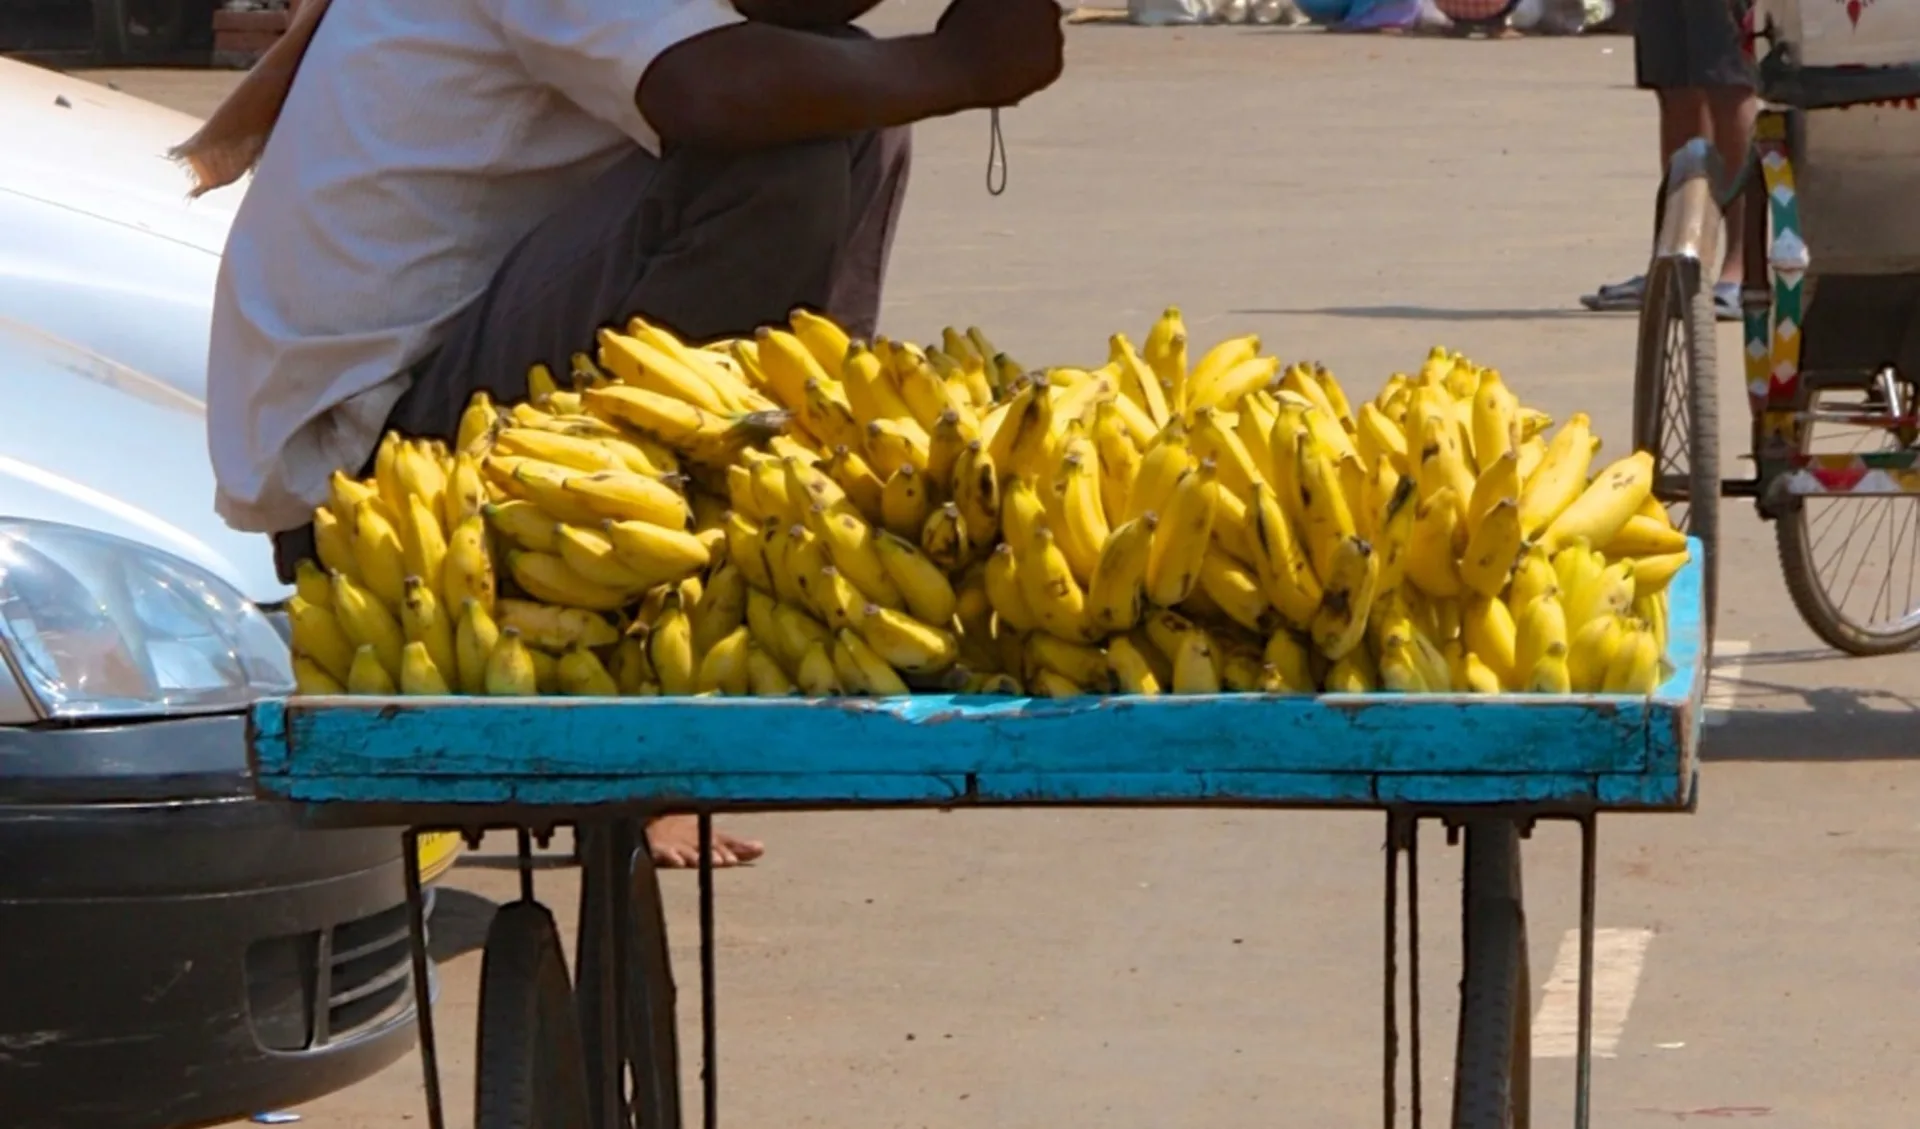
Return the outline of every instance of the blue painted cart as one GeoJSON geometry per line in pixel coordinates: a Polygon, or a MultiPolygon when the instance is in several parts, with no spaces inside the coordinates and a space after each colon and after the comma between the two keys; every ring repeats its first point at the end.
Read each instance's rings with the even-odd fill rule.
{"type": "MultiPolygon", "coordinates": [[[[315,821],[520,832],[522,900],[502,908],[489,934],[483,974],[476,1117],[478,1129],[680,1129],[679,1063],[665,927],[642,820],[661,811],[696,811],[705,847],[714,812],[1000,806],[1203,806],[1379,809],[1387,814],[1383,1116],[1391,1128],[1397,1113],[1400,874],[1417,887],[1417,823],[1436,818],[1465,839],[1463,977],[1451,1124],[1457,1129],[1523,1129],[1529,1122],[1530,998],[1518,844],[1539,818],[1571,819],[1582,827],[1580,1030],[1575,1125],[1587,1126],[1596,817],[1602,811],[1683,811],[1692,808],[1706,661],[1699,568],[1690,564],[1671,587],[1670,677],[1652,696],[1224,696],[1055,700],[929,696],[887,700],[331,698],[262,703],[254,711],[253,747],[260,790],[308,806],[315,821]],[[575,827],[583,876],[576,983],[569,985],[553,919],[534,899],[530,841],[565,823],[575,827]]],[[[712,872],[702,862],[700,888],[705,1125],[716,1122],[712,872]]],[[[1412,1120],[1420,1122],[1417,898],[1406,909],[1413,977],[1412,1120]]],[[[420,1007],[432,1129],[443,1129],[429,1007],[420,1007]]],[[[415,918],[415,984],[424,991],[427,953],[415,918]]]]}

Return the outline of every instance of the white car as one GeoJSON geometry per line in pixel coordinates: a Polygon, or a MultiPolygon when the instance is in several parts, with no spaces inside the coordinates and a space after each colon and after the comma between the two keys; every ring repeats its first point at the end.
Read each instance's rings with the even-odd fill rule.
{"type": "Polygon", "coordinates": [[[71,77],[0,59],[0,321],[0,738],[0,1052],[0,1124],[10,1129],[149,1129],[241,1117],[311,1099],[377,1071],[412,1045],[414,1017],[398,836],[393,830],[309,831],[289,808],[255,799],[247,769],[246,705],[291,689],[278,582],[266,538],[231,532],[215,513],[205,435],[204,362],[215,273],[239,187],[189,202],[186,175],[163,155],[198,126],[193,119],[71,77]]]}

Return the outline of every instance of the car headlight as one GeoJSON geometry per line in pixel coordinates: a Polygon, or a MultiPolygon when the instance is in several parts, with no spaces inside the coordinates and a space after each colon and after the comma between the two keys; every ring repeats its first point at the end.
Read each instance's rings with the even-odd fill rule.
{"type": "Polygon", "coordinates": [[[128,540],[70,526],[0,518],[0,647],[48,716],[62,719],[230,711],[265,697],[289,693],[293,685],[288,647],[261,611],[220,578],[184,560],[128,540]]]}

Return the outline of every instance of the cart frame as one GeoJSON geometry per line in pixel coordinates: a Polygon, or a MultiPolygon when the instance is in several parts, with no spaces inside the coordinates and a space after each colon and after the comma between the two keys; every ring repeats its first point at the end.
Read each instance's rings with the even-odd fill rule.
{"type": "MultiPolygon", "coordinates": [[[[1526,1129],[1531,1120],[1531,998],[1519,845],[1538,819],[1569,819],[1581,827],[1579,1024],[1574,1129],[1589,1126],[1597,817],[1603,811],[1689,811],[1693,808],[1706,666],[1699,542],[1695,559],[1671,582],[1670,678],[1649,697],[1610,695],[1228,695],[1162,698],[636,699],[317,698],[262,702],[253,709],[251,747],[261,793],[303,804],[317,825],[407,825],[409,844],[425,829],[518,831],[522,896],[496,917],[483,972],[477,1129],[681,1129],[675,994],[657,877],[644,841],[644,819],[669,810],[697,812],[702,850],[699,872],[702,1124],[712,1129],[719,1115],[710,820],[716,812],[970,807],[1121,806],[1374,809],[1385,813],[1382,1111],[1388,1129],[1399,1116],[1399,966],[1403,950],[1411,973],[1411,1125],[1424,1123],[1419,995],[1419,824],[1435,819],[1464,842],[1462,1000],[1455,1052],[1454,1129],[1526,1129]],[[532,846],[563,824],[576,828],[582,875],[576,985],[567,994],[552,919],[536,901],[532,846]]],[[[422,1004],[420,1027],[431,1129],[445,1129],[432,1012],[422,1004]]],[[[416,993],[429,983],[417,861],[408,862],[416,993]]]]}

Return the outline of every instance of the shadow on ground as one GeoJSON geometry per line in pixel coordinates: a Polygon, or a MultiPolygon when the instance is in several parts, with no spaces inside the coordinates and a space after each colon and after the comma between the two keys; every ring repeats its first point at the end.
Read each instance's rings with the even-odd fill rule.
{"type": "Polygon", "coordinates": [[[1538,321],[1568,319],[1593,319],[1596,315],[1592,312],[1579,308],[1493,309],[1462,309],[1416,306],[1385,305],[1381,306],[1344,306],[1284,309],[1280,308],[1245,308],[1228,311],[1237,316],[1288,316],[1344,318],[1366,320],[1438,321],[1538,321]]]}

